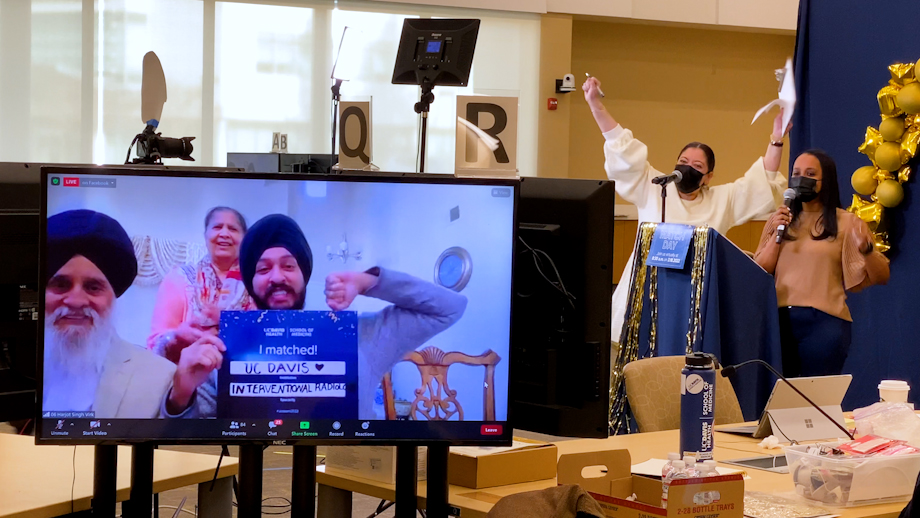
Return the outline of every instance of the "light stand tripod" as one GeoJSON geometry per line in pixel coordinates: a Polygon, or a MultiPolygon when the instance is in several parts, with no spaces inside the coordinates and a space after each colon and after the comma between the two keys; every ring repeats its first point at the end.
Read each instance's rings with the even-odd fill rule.
{"type": "Polygon", "coordinates": [[[434,101],[435,97],[433,93],[434,83],[426,78],[420,81],[421,92],[420,101],[415,104],[415,112],[421,114],[421,130],[419,147],[420,149],[420,163],[419,172],[423,173],[425,169],[428,115],[430,108],[430,104],[434,101]]]}
{"type": "Polygon", "coordinates": [[[335,82],[331,89],[332,91],[332,142],[331,155],[337,155],[336,144],[337,124],[340,100],[341,96],[339,91],[344,80],[335,78],[335,82]]]}

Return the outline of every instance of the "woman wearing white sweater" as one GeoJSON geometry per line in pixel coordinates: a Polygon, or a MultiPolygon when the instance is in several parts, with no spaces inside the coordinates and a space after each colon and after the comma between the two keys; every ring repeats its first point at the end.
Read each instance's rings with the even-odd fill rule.
{"type": "MultiPolygon", "coordinates": [[[[787,176],[777,172],[781,159],[784,134],[780,112],[775,119],[771,140],[763,157],[756,160],[742,178],[728,184],[709,187],[715,165],[715,157],[710,147],[697,141],[686,145],[679,155],[675,169],[682,171],[682,180],[667,185],[667,222],[695,225],[706,224],[723,234],[732,227],[745,223],[758,216],[771,214],[782,201],[782,195],[787,186],[787,176]]],[[[592,77],[583,84],[585,98],[599,127],[605,138],[605,167],[608,178],[615,182],[615,190],[623,199],[637,206],[639,224],[646,222],[660,222],[661,214],[660,187],[651,183],[652,178],[663,174],[648,164],[648,150],[645,144],[634,138],[631,131],[620,126],[604,107],[600,96],[600,82],[592,77]]],[[[633,259],[631,255],[613,296],[611,338],[619,343],[627,302],[633,259]]]]}

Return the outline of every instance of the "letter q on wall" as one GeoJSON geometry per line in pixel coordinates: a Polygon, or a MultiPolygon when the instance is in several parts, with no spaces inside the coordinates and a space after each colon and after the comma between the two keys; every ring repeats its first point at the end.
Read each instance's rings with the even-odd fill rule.
{"type": "Polygon", "coordinates": [[[340,123],[338,139],[339,145],[339,164],[342,169],[363,169],[372,163],[372,111],[371,102],[339,102],[339,119],[340,123]]]}

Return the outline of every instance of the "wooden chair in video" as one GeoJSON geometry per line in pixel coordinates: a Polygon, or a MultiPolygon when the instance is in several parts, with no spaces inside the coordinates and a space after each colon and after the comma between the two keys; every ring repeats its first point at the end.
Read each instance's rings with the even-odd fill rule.
{"type": "MultiPolygon", "coordinates": [[[[483,393],[483,421],[495,421],[495,401],[494,380],[495,368],[501,359],[494,351],[488,350],[477,357],[458,352],[445,352],[436,347],[428,347],[410,353],[402,360],[416,364],[421,378],[421,383],[414,391],[414,399],[411,403],[408,418],[412,420],[426,420],[435,421],[455,419],[464,421],[464,410],[457,398],[457,391],[450,388],[448,381],[448,369],[453,365],[484,366],[483,393]]],[[[390,372],[383,378],[384,406],[386,419],[393,420],[398,418],[390,372]]]]}

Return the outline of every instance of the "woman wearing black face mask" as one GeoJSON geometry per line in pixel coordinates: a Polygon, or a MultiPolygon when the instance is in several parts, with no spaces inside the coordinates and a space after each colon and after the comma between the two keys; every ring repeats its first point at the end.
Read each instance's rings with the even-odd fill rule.
{"type": "Polygon", "coordinates": [[[807,150],[795,160],[789,186],[797,192],[792,208],[780,207],[767,222],[754,260],[775,277],[779,308],[784,374],[790,377],[840,374],[849,349],[852,318],[846,304],[846,291],[857,291],[874,284],[885,284],[889,277],[888,259],[874,249],[871,235],[865,222],[840,207],[836,167],[832,158],[820,150],[807,150]],[[778,225],[786,225],[787,230],[778,244],[776,238],[778,225]]]}
{"type": "MultiPolygon", "coordinates": [[[[667,222],[696,225],[707,224],[723,234],[732,227],[745,223],[758,216],[767,215],[782,203],[782,194],[786,187],[786,176],[777,173],[781,160],[784,132],[780,113],[775,119],[772,135],[763,158],[758,158],[742,178],[732,183],[709,188],[715,166],[715,155],[709,146],[698,142],[687,144],[679,154],[676,169],[682,172],[682,180],[667,186],[667,222]]],[[[604,137],[605,167],[608,178],[614,181],[617,194],[637,207],[639,223],[660,221],[661,207],[660,187],[651,183],[652,178],[663,175],[648,163],[648,148],[624,128],[607,112],[601,100],[599,80],[590,77],[583,85],[585,98],[604,137]]],[[[631,255],[613,297],[611,336],[614,341],[619,341],[626,307],[633,260],[631,255]]]]}

